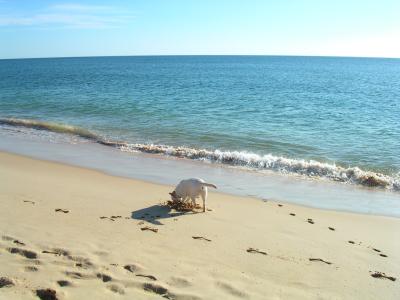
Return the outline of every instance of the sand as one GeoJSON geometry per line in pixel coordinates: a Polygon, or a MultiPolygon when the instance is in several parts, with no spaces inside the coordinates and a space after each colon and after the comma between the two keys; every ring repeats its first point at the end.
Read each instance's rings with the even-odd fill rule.
{"type": "Polygon", "coordinates": [[[208,299],[400,299],[400,219],[322,210],[213,192],[209,194],[208,204],[211,211],[179,213],[163,206],[172,187],[106,175],[96,171],[32,159],[0,152],[0,299],[39,299],[37,294],[53,293],[59,299],[208,299]]]}

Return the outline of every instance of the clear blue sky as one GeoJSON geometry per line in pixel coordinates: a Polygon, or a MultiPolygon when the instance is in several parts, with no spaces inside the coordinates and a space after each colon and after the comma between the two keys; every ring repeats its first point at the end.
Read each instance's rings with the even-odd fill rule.
{"type": "Polygon", "coordinates": [[[400,0],[207,0],[148,0],[80,1],[0,0],[0,58],[80,56],[120,55],[227,54],[368,56],[389,57],[400,57],[400,0]]]}

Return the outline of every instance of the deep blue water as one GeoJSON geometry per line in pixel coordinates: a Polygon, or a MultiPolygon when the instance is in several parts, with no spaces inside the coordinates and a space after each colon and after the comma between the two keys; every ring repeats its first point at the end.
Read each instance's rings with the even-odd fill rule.
{"type": "Polygon", "coordinates": [[[159,56],[155,57],[108,57],[0,60],[0,118],[29,119],[66,124],[87,129],[107,139],[137,143],[189,147],[181,156],[206,160],[211,154],[215,156],[212,160],[229,163],[246,164],[251,167],[335,178],[349,176],[349,168],[357,167],[364,171],[378,172],[388,176],[390,180],[398,180],[400,172],[400,59],[260,56],[159,56]],[[210,150],[203,155],[193,154],[196,149],[210,150]],[[320,170],[318,163],[329,163],[320,170]],[[342,172],[334,168],[338,166],[343,167],[342,172]]]}

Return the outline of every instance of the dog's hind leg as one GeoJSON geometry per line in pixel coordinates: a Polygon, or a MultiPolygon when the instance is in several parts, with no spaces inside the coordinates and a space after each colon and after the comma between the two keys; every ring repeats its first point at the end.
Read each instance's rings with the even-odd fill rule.
{"type": "Polygon", "coordinates": [[[207,192],[207,188],[205,187],[204,186],[201,192],[201,196],[203,201],[203,212],[205,212],[206,208],[206,204],[207,192]]]}

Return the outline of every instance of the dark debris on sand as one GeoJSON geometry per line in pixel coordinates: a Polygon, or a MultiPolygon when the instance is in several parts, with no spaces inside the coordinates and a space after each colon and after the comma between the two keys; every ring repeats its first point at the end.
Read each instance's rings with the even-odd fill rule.
{"type": "Polygon", "coordinates": [[[376,271],[370,275],[374,278],[379,278],[388,279],[394,282],[395,280],[396,282],[396,278],[391,276],[387,276],[385,273],[376,271]]]}
{"type": "Polygon", "coordinates": [[[14,240],[13,243],[14,243],[21,246],[25,246],[25,243],[22,242],[18,240],[14,240]]]}
{"type": "Polygon", "coordinates": [[[256,253],[264,255],[267,255],[267,253],[263,251],[261,251],[258,249],[252,248],[248,248],[246,251],[250,253],[256,253]]]}
{"type": "Polygon", "coordinates": [[[154,281],[158,280],[157,279],[155,276],[151,275],[140,274],[136,274],[136,276],[140,277],[144,277],[150,279],[154,281]]]}
{"type": "Polygon", "coordinates": [[[192,211],[195,209],[200,209],[201,207],[201,206],[197,204],[195,205],[194,206],[192,202],[182,201],[176,201],[168,200],[164,205],[168,206],[170,208],[180,212],[187,212],[192,211]]]}
{"type": "Polygon", "coordinates": [[[200,236],[192,236],[192,238],[197,240],[198,239],[204,240],[210,242],[211,242],[211,240],[207,238],[200,236]]]}
{"type": "Polygon", "coordinates": [[[324,260],[320,258],[309,258],[309,261],[319,261],[329,265],[332,264],[331,262],[324,260]]]}
{"type": "Polygon", "coordinates": [[[24,203],[30,203],[34,205],[35,205],[35,202],[33,201],[27,200],[23,200],[24,203]]]}
{"type": "Polygon", "coordinates": [[[145,226],[147,227],[142,227],[141,230],[144,231],[151,231],[155,233],[159,232],[158,231],[158,229],[149,227],[150,226],[145,226]]]}

